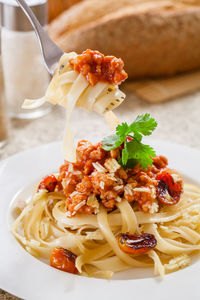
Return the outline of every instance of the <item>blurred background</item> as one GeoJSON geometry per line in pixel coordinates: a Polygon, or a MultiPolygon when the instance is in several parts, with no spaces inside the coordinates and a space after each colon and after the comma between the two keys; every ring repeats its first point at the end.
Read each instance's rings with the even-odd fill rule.
{"type": "MultiPolygon", "coordinates": [[[[196,0],[78,0],[27,0],[40,22],[48,32],[51,38],[66,52],[73,51],[79,53],[88,48],[100,51],[106,55],[112,54],[123,59],[125,64],[125,69],[129,75],[128,81],[121,86],[128,96],[123,104],[115,111],[120,120],[131,122],[138,113],[150,112],[159,122],[159,126],[153,137],[200,148],[200,120],[199,116],[200,104],[200,1],[196,0]]],[[[44,67],[35,35],[30,24],[14,0],[0,0],[1,16],[0,107],[0,159],[5,158],[19,151],[49,142],[62,139],[65,120],[65,113],[62,108],[48,105],[34,111],[27,111],[20,109],[24,98],[37,98],[43,96],[50,79],[44,67]]],[[[88,138],[88,139],[99,138],[108,133],[108,128],[101,116],[76,108],[72,119],[72,123],[77,139],[88,138]]]]}
{"type": "MultiPolygon", "coordinates": [[[[149,112],[160,122],[154,137],[168,140],[200,148],[199,116],[200,104],[200,1],[196,0],[78,0],[27,0],[41,23],[46,29],[53,40],[66,52],[73,51],[79,53],[88,48],[98,50],[107,55],[111,54],[122,58],[125,64],[125,69],[129,75],[128,81],[121,86],[127,95],[126,101],[115,111],[120,120],[131,122],[138,113],[149,112]]],[[[63,108],[47,105],[41,109],[33,111],[25,111],[20,108],[24,98],[37,98],[43,96],[50,79],[44,67],[35,35],[30,24],[14,0],[0,0],[1,14],[1,24],[0,109],[0,158],[4,158],[19,151],[62,138],[65,119],[63,108]]],[[[109,131],[101,116],[90,114],[77,108],[74,113],[72,123],[77,138],[100,138],[109,131]]]]}
{"type": "MultiPolygon", "coordinates": [[[[138,114],[149,112],[157,119],[159,125],[153,137],[194,147],[200,150],[200,0],[71,0],[35,0],[27,0],[41,23],[48,32],[51,38],[66,52],[73,51],[80,53],[88,48],[100,51],[106,55],[114,55],[123,59],[125,63],[125,69],[129,75],[128,81],[121,86],[128,96],[121,106],[115,110],[118,117],[121,121],[131,122],[138,114]]],[[[65,121],[65,111],[60,107],[46,106],[34,111],[25,111],[20,108],[24,98],[37,98],[43,96],[48,85],[50,77],[44,67],[36,37],[30,25],[14,0],[0,0],[1,18],[1,45],[0,68],[0,159],[4,159],[20,151],[46,143],[62,139],[65,121]]],[[[72,124],[76,138],[92,140],[108,134],[110,130],[101,116],[76,108],[73,114],[72,124]]],[[[0,291],[0,299],[15,299],[2,291],[0,291]]]]}

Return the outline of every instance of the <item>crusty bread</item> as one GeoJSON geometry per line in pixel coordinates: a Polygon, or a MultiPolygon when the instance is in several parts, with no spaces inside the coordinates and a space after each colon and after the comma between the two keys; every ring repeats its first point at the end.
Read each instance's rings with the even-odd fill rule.
{"type": "Polygon", "coordinates": [[[64,13],[50,25],[49,31],[51,36],[60,47],[65,51],[75,51],[79,53],[88,48],[97,49],[105,54],[112,54],[123,59],[125,63],[125,68],[128,73],[130,78],[137,78],[173,75],[177,73],[200,68],[200,1],[194,0],[189,1],[155,0],[122,0],[118,1],[114,0],[87,0],[76,5],[64,13]]]}
{"type": "Polygon", "coordinates": [[[83,0],[48,0],[48,18],[50,22],[54,19],[64,11],[69,8],[73,5],[83,0]]]}
{"type": "Polygon", "coordinates": [[[103,17],[126,6],[131,6],[136,2],[142,0],[85,0],[81,4],[75,5],[70,9],[62,14],[59,18],[52,23],[50,27],[50,31],[52,38],[56,38],[64,33],[68,33],[73,30],[77,29],[82,26],[98,20],[103,17]]]}

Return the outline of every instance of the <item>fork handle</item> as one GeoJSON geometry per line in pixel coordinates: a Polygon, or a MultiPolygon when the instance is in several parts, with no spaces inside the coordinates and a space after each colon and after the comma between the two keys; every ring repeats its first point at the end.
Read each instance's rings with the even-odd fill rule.
{"type": "Polygon", "coordinates": [[[63,51],[51,40],[39,22],[34,14],[31,9],[24,0],[16,0],[16,1],[26,15],[33,27],[39,42],[40,47],[44,61],[46,67],[48,71],[52,76],[54,72],[54,70],[53,66],[59,62],[57,61],[58,57],[58,53],[60,54],[60,58],[63,54],[63,51]]]}

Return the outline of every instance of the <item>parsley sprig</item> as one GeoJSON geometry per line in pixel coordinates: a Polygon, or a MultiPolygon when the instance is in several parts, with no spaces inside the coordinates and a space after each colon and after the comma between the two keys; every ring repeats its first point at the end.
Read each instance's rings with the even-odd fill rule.
{"type": "Polygon", "coordinates": [[[144,169],[150,165],[151,167],[153,161],[151,157],[155,157],[156,155],[155,151],[151,146],[143,144],[141,141],[143,136],[148,136],[152,134],[156,127],[157,123],[155,119],[151,117],[149,113],[147,113],[142,115],[138,115],[134,122],[129,125],[127,123],[123,123],[117,126],[116,130],[116,134],[111,135],[103,139],[102,144],[102,148],[107,151],[109,151],[118,147],[123,144],[124,145],[119,163],[125,168],[131,168],[137,164],[139,164],[144,169]]]}

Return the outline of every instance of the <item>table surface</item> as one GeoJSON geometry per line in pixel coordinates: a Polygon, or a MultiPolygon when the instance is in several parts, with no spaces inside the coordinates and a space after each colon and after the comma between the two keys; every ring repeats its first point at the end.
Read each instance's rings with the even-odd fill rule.
{"type": "MultiPolygon", "coordinates": [[[[189,95],[163,103],[151,104],[140,99],[132,93],[125,91],[128,96],[121,106],[115,110],[116,114],[121,121],[132,122],[138,114],[149,112],[158,122],[158,127],[153,134],[153,138],[157,139],[161,139],[193,147],[200,150],[200,92],[189,95]]],[[[8,142],[4,148],[0,149],[0,160],[8,157],[20,151],[34,147],[39,146],[43,144],[62,139],[65,122],[65,110],[60,107],[54,107],[51,113],[39,119],[25,121],[25,120],[10,120],[10,133],[8,142]]],[[[98,138],[108,134],[109,130],[107,125],[104,121],[102,117],[94,113],[89,113],[76,107],[71,121],[76,139],[86,139],[90,140],[98,138]]],[[[18,299],[0,289],[0,300],[18,299]]]]}

